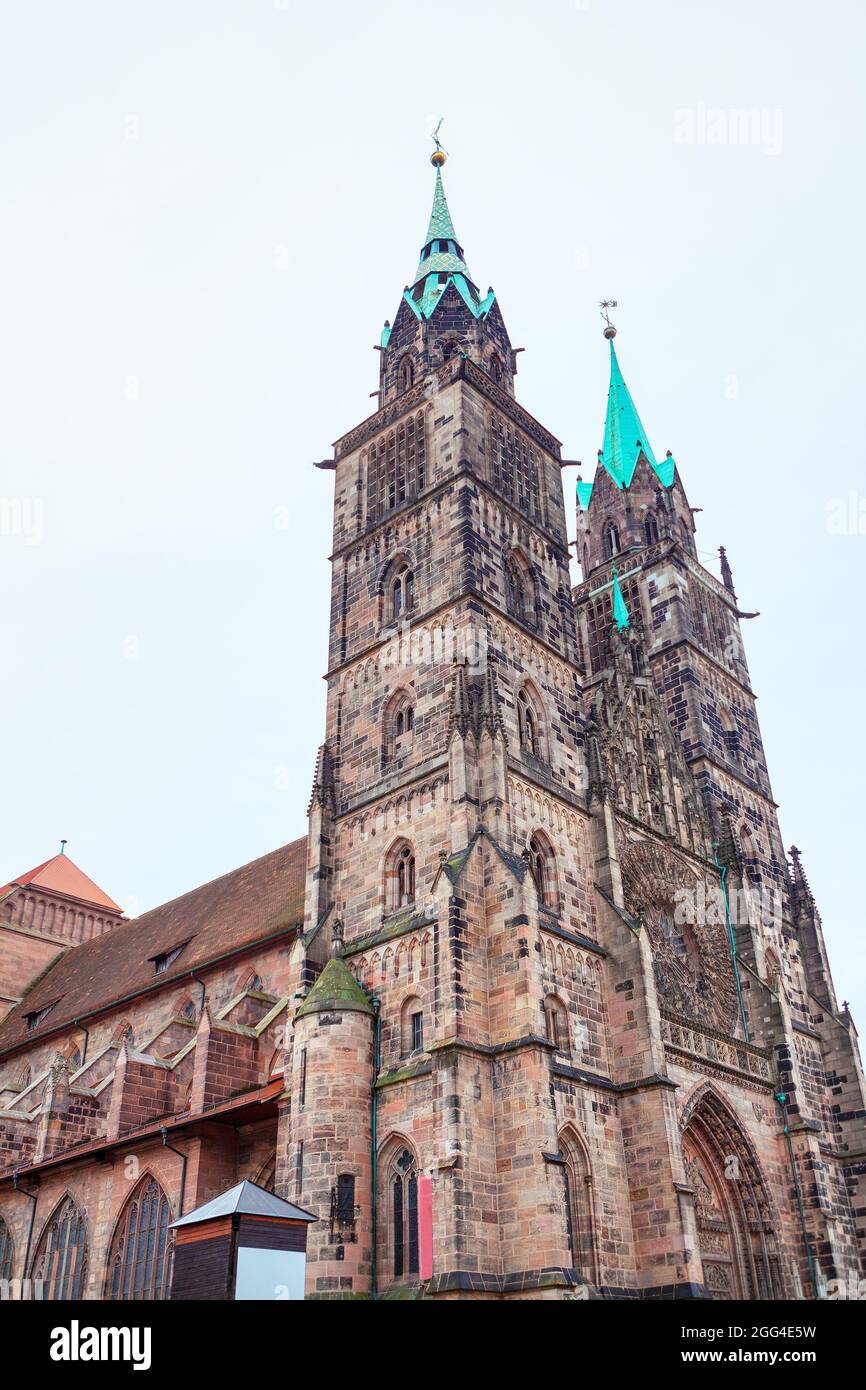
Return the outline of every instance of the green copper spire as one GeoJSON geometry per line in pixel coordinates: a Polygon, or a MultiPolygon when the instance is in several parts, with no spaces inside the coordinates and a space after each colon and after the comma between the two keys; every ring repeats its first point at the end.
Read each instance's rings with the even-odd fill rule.
{"type": "Polygon", "coordinates": [[[444,150],[438,149],[432,160],[436,169],[433,203],[426,236],[417,271],[411,289],[407,290],[404,296],[419,319],[429,318],[440,298],[449,284],[453,284],[476,318],[483,317],[492,306],[494,298],[492,291],[482,300],[465,262],[463,250],[458,241],[445,194],[441,171],[445,158],[444,150]]]}
{"type": "Polygon", "coordinates": [[[630,615],[621,590],[616,566],[613,564],[613,615],[617,631],[622,632],[630,627],[630,615]]]}
{"type": "Polygon", "coordinates": [[[446,199],[441,173],[441,167],[437,167],[433,205],[425,241],[425,245],[434,239],[443,238],[457,240],[455,231],[446,199]]]}
{"type": "MultiPolygon", "coordinates": [[[[660,464],[656,458],[639,415],[621,371],[614,345],[615,328],[608,323],[605,333],[610,349],[610,379],[603,450],[599,451],[598,460],[620,490],[628,488],[632,483],[638,459],[641,453],[646,457],[662,486],[668,489],[674,481],[675,462],[670,453],[660,464]]],[[[588,509],[594,483],[578,482],[577,489],[578,502],[582,510],[588,509]]]]}
{"type": "Polygon", "coordinates": [[[620,487],[628,487],[632,481],[639,453],[643,453],[657,473],[658,466],[647,435],[622,375],[612,336],[609,340],[610,348],[611,369],[602,463],[620,487]]]}

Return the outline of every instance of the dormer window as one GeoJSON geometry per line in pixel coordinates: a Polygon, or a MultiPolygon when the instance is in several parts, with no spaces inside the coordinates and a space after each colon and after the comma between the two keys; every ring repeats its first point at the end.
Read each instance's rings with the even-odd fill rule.
{"type": "Polygon", "coordinates": [[[58,1001],[53,1001],[40,1009],[30,1011],[24,1015],[24,1017],[28,1030],[32,1030],[38,1027],[43,1020],[53,1009],[58,1001]]]}
{"type": "Polygon", "coordinates": [[[154,966],[154,972],[156,976],[165,973],[185,948],[189,942],[185,941],[165,952],[160,953],[150,959],[154,966]]]}

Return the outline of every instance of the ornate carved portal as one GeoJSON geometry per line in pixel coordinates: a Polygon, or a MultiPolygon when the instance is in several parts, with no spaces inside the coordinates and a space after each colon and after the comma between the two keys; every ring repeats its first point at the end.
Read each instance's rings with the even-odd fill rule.
{"type": "Polygon", "coordinates": [[[779,1299],[785,1297],[775,1230],[765,1185],[752,1146],[723,1101],[712,1090],[706,1090],[690,1110],[682,1142],[687,1181],[694,1189],[698,1239],[705,1284],[712,1299],[779,1299]]]}

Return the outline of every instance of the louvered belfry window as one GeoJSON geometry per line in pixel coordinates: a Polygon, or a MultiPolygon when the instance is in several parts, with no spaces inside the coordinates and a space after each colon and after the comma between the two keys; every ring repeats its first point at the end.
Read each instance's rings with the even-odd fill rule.
{"type": "Polygon", "coordinates": [[[492,414],[489,419],[489,443],[491,458],[491,480],[494,486],[508,502],[535,520],[542,520],[540,481],[541,462],[538,453],[521,432],[497,414],[492,414]]]}
{"type": "Polygon", "coordinates": [[[367,520],[371,525],[419,494],[426,487],[426,447],[423,411],[402,422],[369,446],[367,468],[367,520]]]}

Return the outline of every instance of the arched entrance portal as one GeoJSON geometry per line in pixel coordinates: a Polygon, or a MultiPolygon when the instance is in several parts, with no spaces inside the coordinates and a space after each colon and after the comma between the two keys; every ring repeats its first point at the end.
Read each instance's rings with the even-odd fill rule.
{"type": "Polygon", "coordinates": [[[767,1191],[753,1147],[726,1102],[711,1087],[703,1087],[691,1101],[684,1116],[683,1153],[688,1182],[694,1189],[698,1237],[705,1284],[713,1299],[773,1300],[785,1297],[775,1228],[767,1191]]]}

